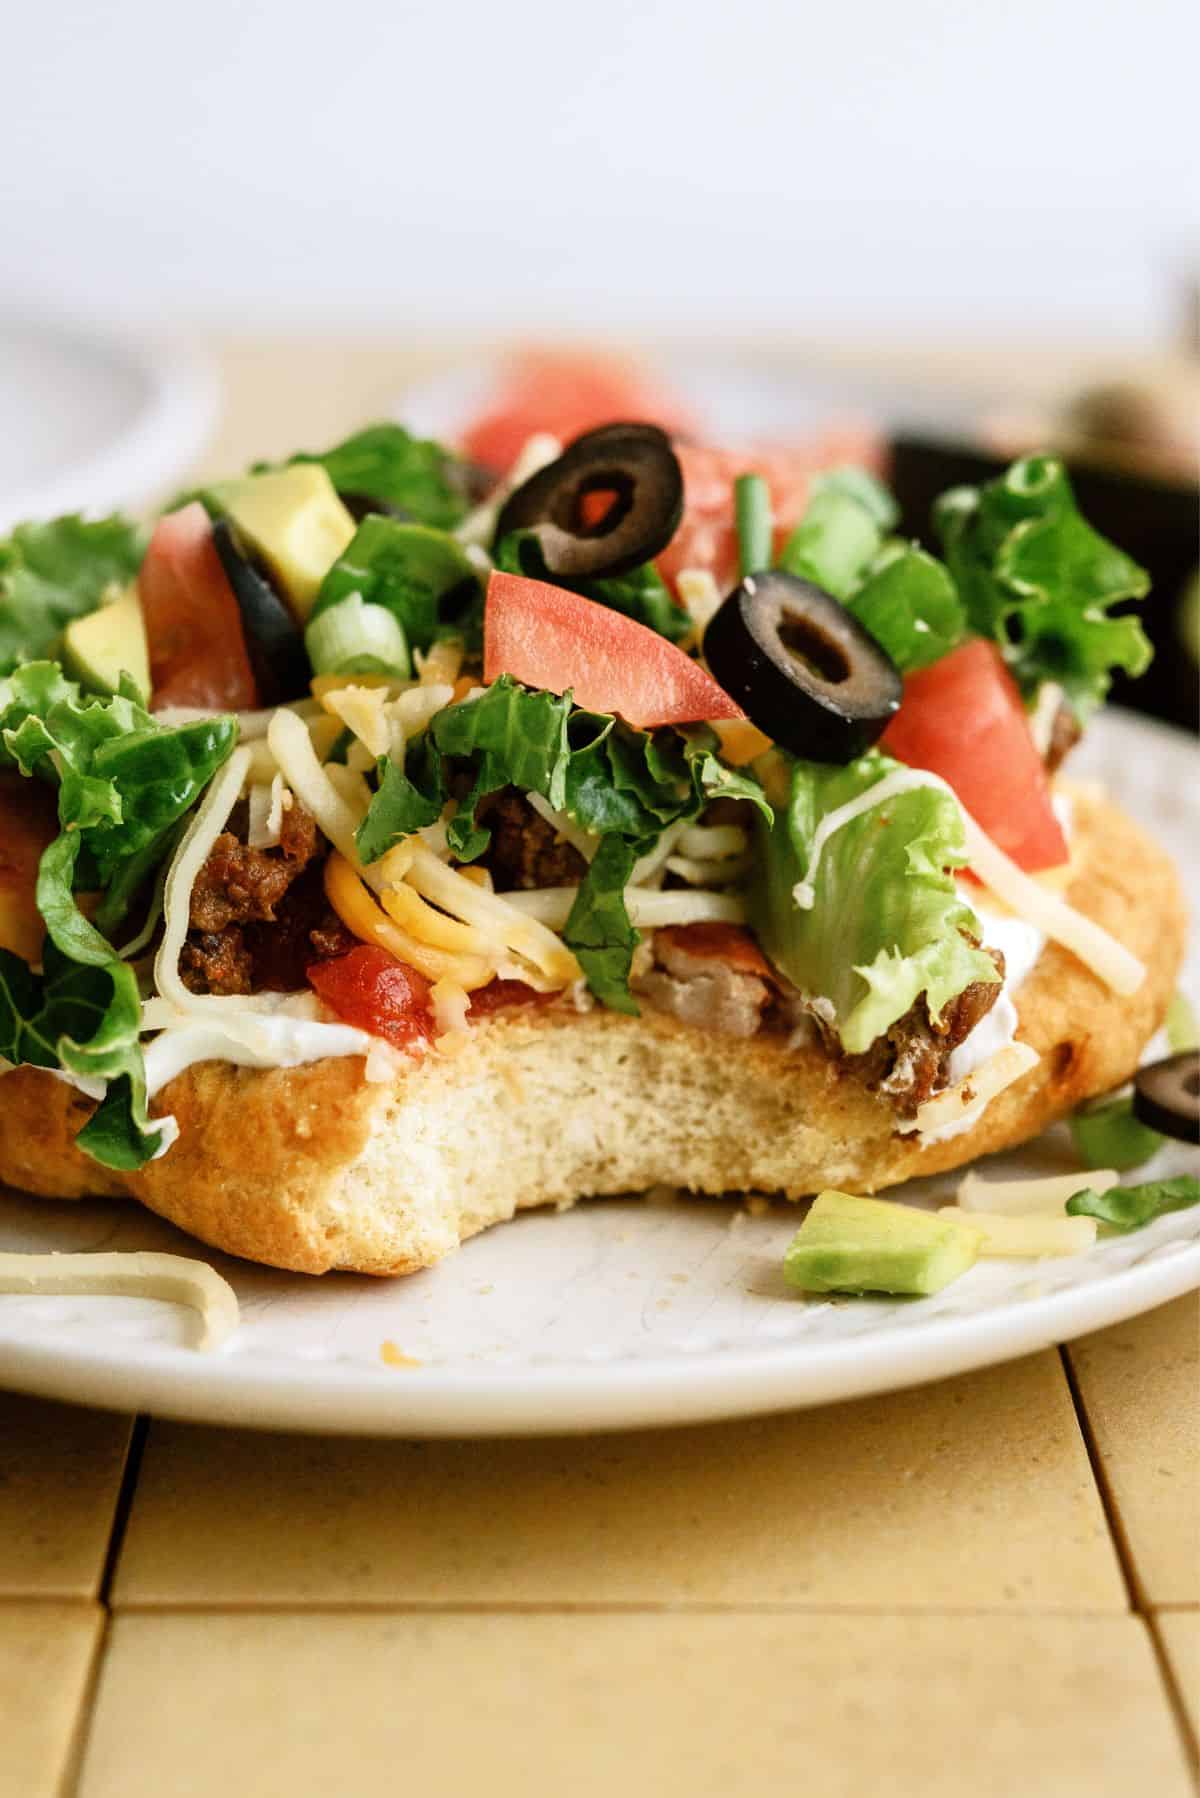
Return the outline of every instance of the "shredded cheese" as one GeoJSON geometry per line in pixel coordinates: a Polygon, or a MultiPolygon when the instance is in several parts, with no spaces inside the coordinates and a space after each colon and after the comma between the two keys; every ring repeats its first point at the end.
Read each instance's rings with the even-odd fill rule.
{"type": "MultiPolygon", "coordinates": [[[[734,895],[697,891],[668,890],[662,891],[631,885],[624,892],[625,905],[631,921],[637,927],[651,928],[697,922],[745,922],[745,903],[734,895]]],[[[553,929],[562,929],[577,896],[577,887],[556,887],[512,892],[503,896],[507,904],[553,929]]]]}
{"type": "Polygon", "coordinates": [[[478,928],[488,940],[497,938],[510,949],[529,960],[544,975],[564,987],[580,975],[575,958],[552,930],[511,903],[511,896],[486,892],[441,862],[422,844],[416,846],[407,882],[418,892],[447,912],[478,928]]]}
{"type": "Polygon", "coordinates": [[[1039,1060],[1038,1053],[1025,1043],[1013,1042],[1002,1048],[961,1081],[944,1089],[919,1107],[914,1121],[900,1124],[901,1132],[917,1132],[925,1141],[943,1140],[962,1133],[976,1122],[993,1099],[1031,1069],[1039,1060]]]}
{"type": "Polygon", "coordinates": [[[707,826],[693,825],[684,829],[679,839],[679,849],[683,855],[703,860],[740,857],[749,851],[749,837],[747,832],[738,826],[707,826]]]}
{"type": "Polygon", "coordinates": [[[995,1214],[1013,1217],[1047,1214],[1061,1216],[1067,1200],[1087,1186],[1102,1194],[1120,1182],[1120,1174],[1114,1170],[1094,1170],[1089,1172],[1009,1181],[986,1181],[973,1171],[968,1172],[958,1185],[955,1195],[959,1205],[965,1212],[995,1214]]]}
{"type": "Polygon", "coordinates": [[[468,1014],[470,1001],[467,991],[452,980],[446,979],[434,983],[430,997],[433,1005],[438,1051],[444,1055],[456,1055],[465,1047],[469,1036],[468,1014]]]}
{"type": "Polygon", "coordinates": [[[461,671],[464,654],[463,640],[454,636],[435,641],[427,652],[416,651],[414,656],[421,686],[439,686],[448,684],[452,691],[461,671]]]}
{"type": "Polygon", "coordinates": [[[1097,1219],[1086,1217],[1007,1216],[963,1210],[953,1207],[940,1207],[938,1215],[969,1228],[978,1238],[980,1255],[996,1257],[1036,1258],[1077,1254],[1093,1246],[1097,1235],[1097,1219]]]}
{"type": "Polygon", "coordinates": [[[75,1296],[126,1296],[167,1300],[188,1306],[200,1313],[201,1333],[197,1346],[205,1352],[214,1350],[236,1330],[239,1320],[238,1302],[232,1288],[212,1267],[196,1259],[156,1252],[105,1252],[97,1253],[0,1254],[0,1293],[75,1296]]]}
{"type": "Polygon", "coordinates": [[[1034,707],[1029,715],[1029,730],[1039,757],[1044,761],[1049,749],[1055,720],[1064,696],[1062,687],[1057,683],[1045,680],[1040,686],[1034,707]]]}
{"type": "Polygon", "coordinates": [[[684,855],[673,855],[668,857],[664,865],[666,872],[672,873],[693,887],[719,887],[731,884],[750,873],[752,865],[749,856],[716,860],[703,860],[684,855]]]}
{"type": "MultiPolygon", "coordinates": [[[[477,929],[449,916],[428,903],[409,885],[403,883],[385,890],[381,897],[383,908],[392,919],[419,941],[452,954],[476,955],[480,948],[480,934],[477,929]]],[[[489,940],[487,948],[493,955],[498,945],[489,940]]]]}
{"type": "Polygon", "coordinates": [[[681,570],[675,581],[676,591],[695,627],[694,636],[699,639],[722,603],[723,596],[711,570],[698,568],[681,570]]]}
{"type": "Polygon", "coordinates": [[[272,786],[264,782],[253,782],[248,790],[248,819],[247,842],[250,847],[261,849],[267,848],[279,842],[278,830],[273,836],[270,827],[272,804],[272,786]]]}
{"type": "Polygon", "coordinates": [[[518,487],[561,455],[564,447],[558,438],[548,433],[536,433],[526,440],[507,477],[482,504],[475,508],[457,528],[454,534],[463,545],[485,547],[493,541],[500,511],[510,494],[518,487]]]}
{"type": "Polygon", "coordinates": [[[274,715],[268,733],[268,741],[285,780],[299,801],[315,819],[322,832],[355,869],[360,865],[354,835],[362,817],[339,791],[330,777],[331,770],[319,762],[308,731],[300,720],[287,711],[281,710],[274,715]]]}
{"type": "Polygon", "coordinates": [[[387,689],[352,684],[340,687],[324,694],[322,702],[327,712],[339,719],[365,747],[374,760],[387,754],[390,746],[390,733],[387,715],[387,689]]]}
{"type": "Polygon", "coordinates": [[[374,942],[434,981],[449,977],[468,990],[484,985],[492,977],[493,969],[489,961],[480,956],[470,957],[449,954],[417,939],[386,914],[367,890],[355,868],[337,851],[327,858],[324,877],[325,891],[333,908],[349,930],[362,941],[374,942]]]}

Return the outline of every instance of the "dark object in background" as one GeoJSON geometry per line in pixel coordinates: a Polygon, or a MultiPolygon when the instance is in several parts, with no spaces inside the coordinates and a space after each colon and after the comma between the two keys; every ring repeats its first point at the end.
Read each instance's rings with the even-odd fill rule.
{"type": "MultiPolygon", "coordinates": [[[[1067,462],[1082,514],[1099,530],[1151,573],[1151,593],[1136,607],[1156,653],[1148,673],[1135,681],[1116,673],[1110,701],[1195,731],[1200,717],[1200,668],[1185,648],[1180,629],[1182,600],[1199,558],[1197,493],[1188,486],[1067,462]]],[[[900,435],[891,441],[890,483],[901,509],[901,529],[936,551],[930,523],[934,500],[950,486],[982,483],[1003,472],[1004,461],[968,448],[900,435]]]]}

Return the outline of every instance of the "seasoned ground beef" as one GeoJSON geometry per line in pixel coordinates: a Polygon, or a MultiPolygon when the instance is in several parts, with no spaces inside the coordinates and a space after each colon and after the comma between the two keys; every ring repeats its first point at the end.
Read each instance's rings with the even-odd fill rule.
{"type": "MultiPolygon", "coordinates": [[[[1001,991],[1000,983],[974,982],[946,1006],[938,1025],[932,1022],[924,996],[864,1054],[844,1057],[845,1065],[857,1073],[872,1090],[880,1090],[891,1098],[901,1116],[910,1119],[933,1092],[946,1083],[949,1058],[991,1008],[1001,991]]],[[[1004,976],[1004,956],[997,950],[986,949],[1002,981],[1004,976]]]]}
{"type": "Polygon", "coordinates": [[[554,826],[541,817],[516,790],[507,789],[485,801],[478,812],[479,820],[492,830],[491,844],[480,861],[491,873],[497,891],[577,884],[586,872],[585,860],[573,846],[559,838],[554,826]]]}
{"type": "Polygon", "coordinates": [[[318,851],[318,833],[314,819],[296,802],[283,813],[279,848],[259,849],[249,847],[231,830],[218,836],[193,888],[189,922],[194,931],[217,933],[232,924],[272,920],[284,894],[318,851]]]}
{"type": "Polygon", "coordinates": [[[347,952],[355,940],[328,906],[323,887],[322,866],[327,848],[310,815],[296,803],[284,813],[279,847],[263,850],[249,848],[233,830],[219,836],[193,888],[189,932],[180,960],[182,978],[191,991],[243,995],[263,990],[294,991],[305,987],[305,971],[311,963],[347,952]]]}

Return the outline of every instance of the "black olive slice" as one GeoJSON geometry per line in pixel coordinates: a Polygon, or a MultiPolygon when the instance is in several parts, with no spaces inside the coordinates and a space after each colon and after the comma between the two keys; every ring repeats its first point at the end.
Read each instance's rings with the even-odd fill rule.
{"type": "Polygon", "coordinates": [[[248,557],[228,519],[218,520],[213,527],[214,544],[239,606],[251,664],[264,705],[283,704],[304,694],[309,686],[310,670],[302,633],[287,603],[280,597],[260,568],[248,557]]]}
{"type": "Polygon", "coordinates": [[[661,552],[673,537],[683,513],[683,473],[666,434],[654,425],[617,422],[578,436],[559,457],[512,492],[500,512],[496,532],[497,543],[513,531],[530,530],[537,539],[548,575],[574,580],[611,577],[633,570],[661,552]]]}
{"type": "Polygon", "coordinates": [[[714,677],[759,728],[780,745],[804,759],[840,764],[848,763],[876,742],[901,702],[902,680],[896,665],[879,644],[834,597],[812,583],[778,570],[748,577],[726,598],[706,629],[703,649],[714,677]]]}
{"type": "Polygon", "coordinates": [[[1171,1056],[1142,1068],[1135,1075],[1133,1105],[1134,1114],[1140,1121],[1159,1134],[1190,1143],[1200,1143],[1200,1051],[1192,1049],[1171,1056]]]}

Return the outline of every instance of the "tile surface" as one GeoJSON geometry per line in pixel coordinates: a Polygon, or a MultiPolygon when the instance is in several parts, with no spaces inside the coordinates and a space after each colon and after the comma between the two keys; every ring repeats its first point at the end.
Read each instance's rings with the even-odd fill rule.
{"type": "Polygon", "coordinates": [[[1158,1612],[1152,1621],[1164,1650],[1182,1707],[1193,1756],[1200,1760],[1200,1610],[1158,1612]]]}
{"type": "Polygon", "coordinates": [[[1076,1342],[1068,1351],[1141,1606],[1200,1604],[1200,1295],[1193,1294],[1118,1326],[1076,1342]]]}
{"type": "Polygon", "coordinates": [[[1124,1589],[1058,1357],[1044,1354],[1010,1366],[880,1400],[730,1425],[620,1436],[530,1441],[391,1443],[260,1436],[177,1425],[152,1425],[114,1592],[119,1606],[678,1604],[864,1606],[879,1609],[1124,1609],[1124,1589]]]}
{"type": "Polygon", "coordinates": [[[100,1607],[93,1603],[17,1603],[0,1603],[0,1714],[4,1718],[0,1738],[0,1798],[57,1798],[73,1760],[102,1619],[100,1607]]]}
{"type": "Polygon", "coordinates": [[[0,1393],[0,1597],[90,1597],[98,1593],[131,1430],[130,1419],[7,1393],[0,1393]]]}
{"type": "Polygon", "coordinates": [[[1145,1627],[1134,1618],[655,1615],[138,1615],[118,1618],[102,1679],[80,1798],[294,1798],[486,1791],[493,1798],[569,1792],[573,1798],[611,1798],[616,1791],[670,1798],[735,1798],[803,1789],[830,1798],[920,1793],[922,1798],[1010,1798],[1014,1792],[1044,1792],[1058,1798],[1126,1798],[1131,1791],[1181,1798],[1192,1788],[1145,1627]]]}

